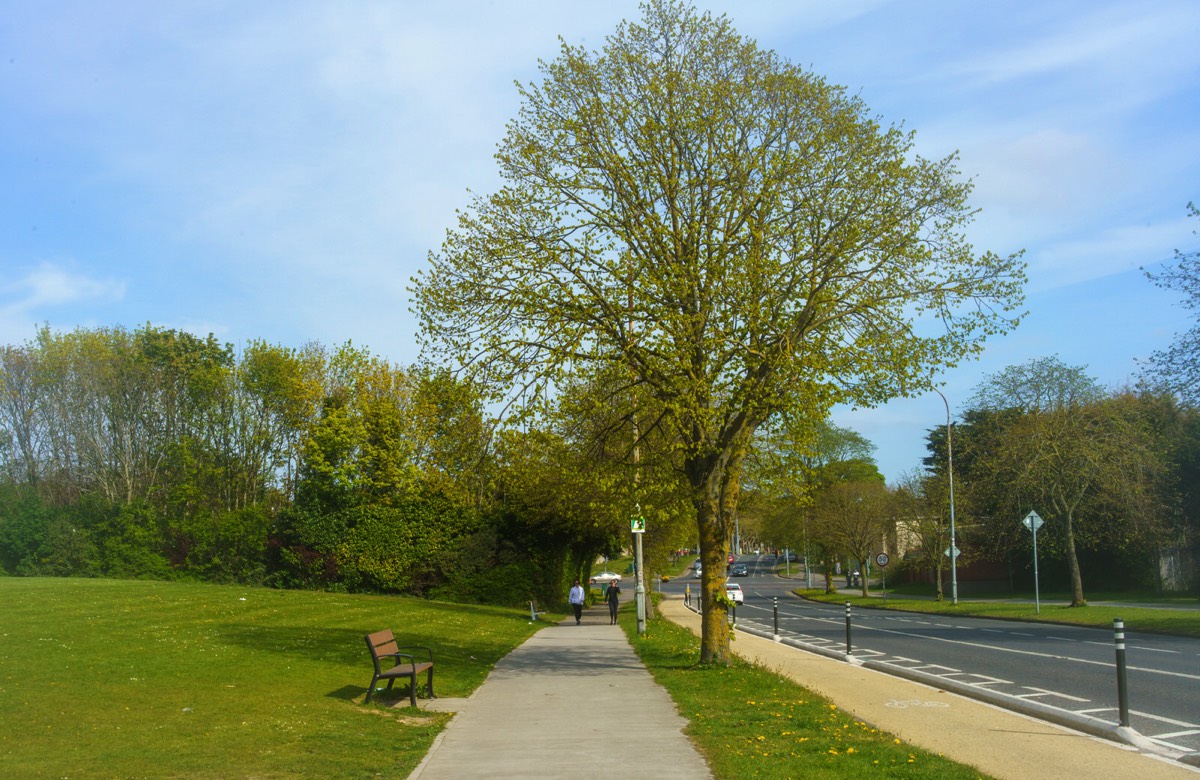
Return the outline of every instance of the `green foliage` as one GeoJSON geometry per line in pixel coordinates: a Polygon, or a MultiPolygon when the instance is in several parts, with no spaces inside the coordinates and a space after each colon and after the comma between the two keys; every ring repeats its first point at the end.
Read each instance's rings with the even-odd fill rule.
{"type": "Polygon", "coordinates": [[[1134,553],[1160,541],[1164,506],[1168,506],[1166,450],[1155,434],[1154,416],[1144,401],[1129,394],[1107,396],[1082,368],[1065,366],[1055,358],[1044,358],[1006,369],[983,384],[973,400],[983,409],[981,430],[967,432],[964,491],[986,524],[1004,529],[992,532],[993,538],[1024,545],[1020,518],[1033,508],[1048,522],[1038,545],[1051,555],[1061,552],[1066,558],[1076,605],[1084,603],[1080,550],[1116,546],[1134,553]]]}

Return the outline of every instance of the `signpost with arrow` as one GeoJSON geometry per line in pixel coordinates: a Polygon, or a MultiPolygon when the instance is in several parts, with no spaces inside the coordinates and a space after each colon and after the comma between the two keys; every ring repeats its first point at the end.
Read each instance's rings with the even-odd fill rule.
{"type": "Polygon", "coordinates": [[[1034,570],[1035,578],[1035,612],[1040,615],[1040,600],[1038,574],[1037,537],[1037,530],[1045,523],[1033,509],[1025,517],[1021,523],[1033,533],[1033,540],[1034,570]]]}

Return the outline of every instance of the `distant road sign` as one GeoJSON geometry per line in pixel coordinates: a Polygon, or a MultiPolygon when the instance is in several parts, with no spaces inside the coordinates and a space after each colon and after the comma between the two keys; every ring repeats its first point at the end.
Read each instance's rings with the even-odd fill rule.
{"type": "Polygon", "coordinates": [[[631,533],[645,533],[645,521],[644,517],[633,517],[631,520],[631,533]]]}
{"type": "Polygon", "coordinates": [[[889,557],[886,553],[880,552],[876,557],[876,563],[881,567],[886,567],[890,561],[889,557]]]}
{"type": "Polygon", "coordinates": [[[953,559],[956,559],[961,554],[961,550],[956,547],[947,548],[944,552],[944,555],[953,559]]]}
{"type": "Polygon", "coordinates": [[[1035,532],[1045,523],[1036,512],[1031,510],[1022,521],[1023,525],[1028,529],[1035,532]]]}

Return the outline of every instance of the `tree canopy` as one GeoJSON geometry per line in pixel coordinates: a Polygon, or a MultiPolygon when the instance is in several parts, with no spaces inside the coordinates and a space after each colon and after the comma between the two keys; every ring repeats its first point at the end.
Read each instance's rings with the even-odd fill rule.
{"type": "Polygon", "coordinates": [[[606,367],[660,406],[692,493],[700,541],[706,603],[701,655],[704,661],[729,661],[729,632],[722,606],[724,557],[744,459],[756,429],[779,412],[803,413],[817,421],[834,402],[873,404],[926,387],[938,369],[979,351],[985,338],[1015,326],[1025,271],[1019,257],[975,252],[962,233],[973,215],[954,155],[932,161],[917,153],[913,132],[881,124],[860,99],[739,36],[726,18],[699,12],[679,0],[650,0],[640,22],[622,22],[597,53],[562,42],[557,59],[541,63],[543,82],[518,86],[523,103],[495,154],[503,184],[497,192],[474,198],[412,289],[426,355],[465,367],[503,393],[545,394],[576,369],[606,367]]]}

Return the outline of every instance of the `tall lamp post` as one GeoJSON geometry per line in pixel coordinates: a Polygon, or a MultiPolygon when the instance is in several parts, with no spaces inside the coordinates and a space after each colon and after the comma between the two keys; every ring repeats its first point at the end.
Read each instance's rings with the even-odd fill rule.
{"type": "Polygon", "coordinates": [[[935,387],[934,391],[942,398],[946,408],[946,419],[948,462],[949,506],[950,528],[950,547],[948,552],[952,562],[951,585],[952,605],[956,606],[958,601],[957,584],[957,558],[958,552],[955,542],[955,515],[953,477],[952,433],[950,409],[948,401],[943,393],[935,387]]]}

